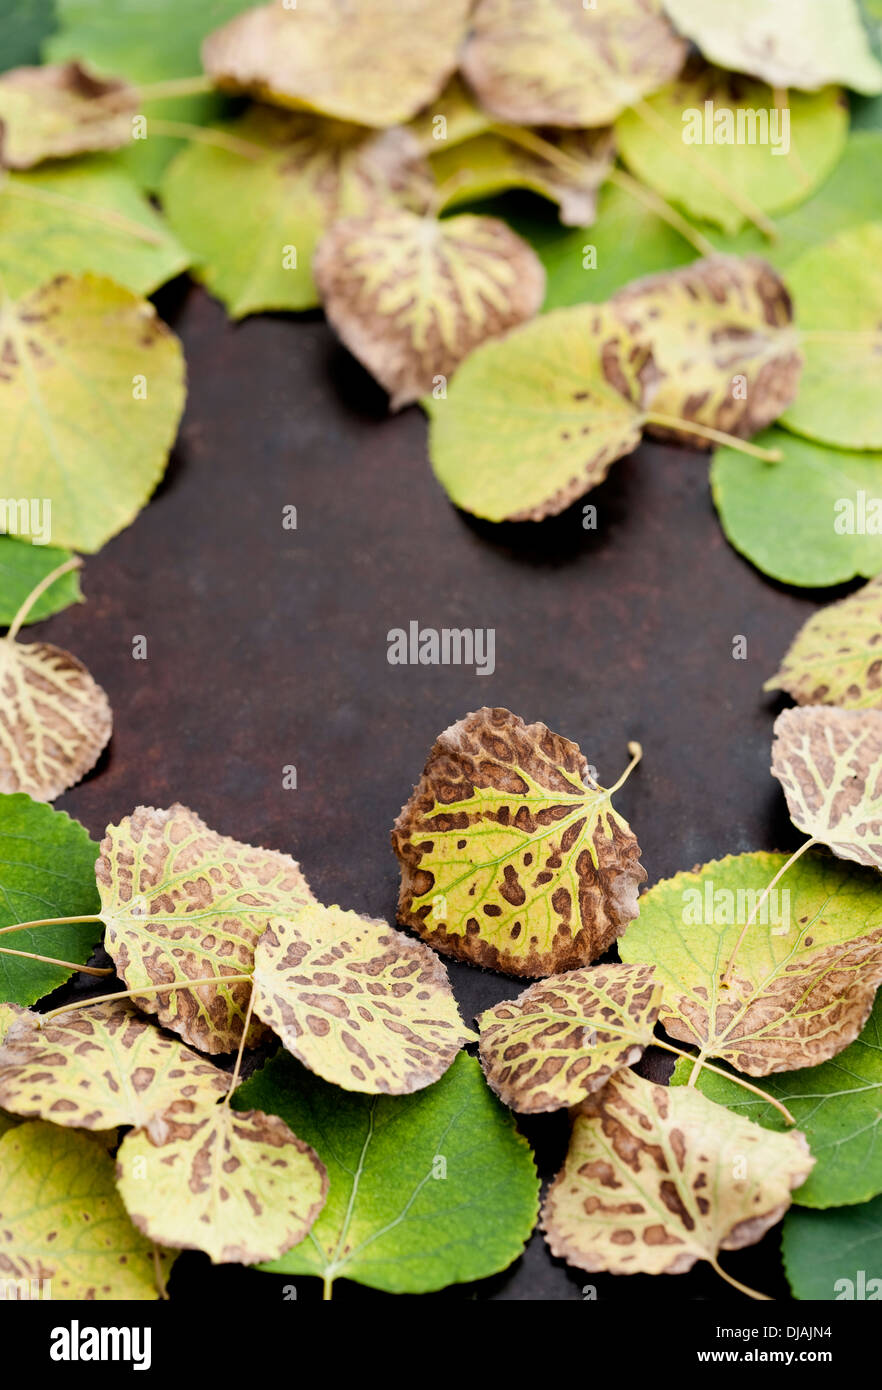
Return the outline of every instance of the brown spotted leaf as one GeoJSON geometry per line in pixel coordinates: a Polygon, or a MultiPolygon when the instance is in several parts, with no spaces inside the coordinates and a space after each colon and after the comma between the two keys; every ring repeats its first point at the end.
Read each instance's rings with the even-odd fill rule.
{"type": "Polygon", "coordinates": [[[660,0],[607,0],[590,7],[568,0],[481,0],[474,15],[474,31],[463,53],[462,70],[484,108],[503,121],[528,125],[545,124],[573,127],[596,127],[609,123],[641,97],[651,93],[676,76],[684,62],[688,48],[663,13],[660,0]]]}
{"type": "MultiPolygon", "coordinates": [[[[252,975],[255,946],[269,919],[313,898],[298,864],[286,854],[253,847],[211,831],[196,814],[178,803],[165,810],[140,806],[118,825],[109,825],[96,867],[102,918],[107,927],[105,945],[129,989],[169,982],[169,990],[137,997],[134,1002],[201,1051],[218,1054],[238,1047],[251,989],[250,980],[226,985],[204,984],[190,988],[171,988],[172,982],[222,976],[252,975]]],[[[251,1029],[249,1043],[256,1041],[260,1029],[251,1029]]]]}
{"type": "Polygon", "coordinates": [[[794,639],[775,675],[765,682],[764,691],[785,690],[801,705],[832,705],[842,708],[882,707],[882,579],[880,575],[846,598],[823,608],[807,620],[794,639]]]}
{"type": "Polygon", "coordinates": [[[138,111],[137,92],[124,81],[99,79],[75,61],[65,64],[15,68],[0,75],[0,164],[10,169],[25,169],[48,159],[71,156],[90,151],[117,149],[132,139],[132,118],[138,111]]]}
{"type": "Polygon", "coordinates": [[[452,0],[440,7],[431,0],[362,0],[355,6],[348,0],[301,0],[295,8],[278,0],[239,15],[207,38],[201,51],[205,70],[224,90],[245,91],[274,103],[311,109],[323,114],[379,128],[408,120],[439,94],[456,67],[459,46],[467,25],[471,0],[452,0]]]}
{"type": "Polygon", "coordinates": [[[584,1102],[575,1120],[565,1164],[549,1190],[541,1219],[552,1254],[590,1272],[683,1274],[701,1259],[717,1267],[718,1252],[753,1245],[782,1218],[791,1202],[791,1191],[803,1182],[815,1164],[801,1132],[773,1133],[717,1105],[690,1087],[669,1088],[653,1084],[628,1070],[615,1075],[600,1094],[584,1102]]]}
{"type": "MultiPolygon", "coordinates": [[[[755,257],[717,256],[637,281],[614,294],[608,306],[643,350],[651,352],[656,373],[651,382],[651,412],[682,418],[747,439],[783,413],[797,393],[802,364],[790,297],[783,283],[769,265],[755,257]]],[[[656,425],[649,416],[648,432],[700,446],[701,440],[689,432],[656,425]]]]}
{"type": "Polygon", "coordinates": [[[0,793],[23,792],[38,801],[51,801],[91,771],[112,733],[112,714],[107,695],[77,658],[62,649],[43,643],[20,643],[6,637],[0,644],[0,793]]]}
{"type": "Polygon", "coordinates": [[[602,1087],[615,1072],[636,1062],[651,1041],[663,990],[650,966],[610,964],[573,970],[532,985],[515,1000],[501,1003],[479,1015],[481,1065],[490,1085],[504,1103],[520,1113],[548,1112],[575,1105],[602,1087]]]}
{"type": "Polygon", "coordinates": [[[40,1026],[39,1015],[28,1014],[12,1026],[0,1051],[0,1106],[26,1118],[43,1118],[57,1124],[91,1130],[109,1129],[120,1125],[139,1126],[180,1098],[199,1101],[225,1094],[230,1077],[175,1040],[166,1037],[126,1000],[72,1010],[40,1026]]]}
{"type": "Polygon", "coordinates": [[[287,1049],[312,1071],[348,1091],[405,1095],[431,1084],[446,1071],[465,1042],[476,1041],[476,1035],[463,1026],[445,968],[431,950],[378,921],[335,907],[309,903],[284,918],[273,919],[259,942],[255,956],[255,1013],[278,1034],[287,1049]]]}
{"type": "Polygon", "coordinates": [[[837,709],[817,706],[784,710],[775,721],[771,772],[781,782],[793,823],[809,836],[829,846],[839,857],[882,869],[882,711],[837,709]]]}
{"type": "Polygon", "coordinates": [[[392,843],[402,869],[397,918],[442,952],[514,975],[541,976],[584,965],[605,952],[637,912],[637,891],[645,876],[637,841],[625,820],[612,809],[610,794],[596,783],[578,746],[539,723],[530,725],[504,708],[483,708],[445,730],[433,747],[421,779],[393,827],[392,843]]]}
{"type": "Polygon", "coordinates": [[[257,1110],[231,1111],[228,1106],[181,1100],[125,1137],[117,1158],[117,1184],[134,1226],[154,1240],[172,1248],[204,1250],[214,1263],[254,1263],[275,1259],[304,1238],[324,1205],[328,1187],[327,1172],[314,1150],[295,1136],[280,1118],[257,1110]]]}
{"type": "Polygon", "coordinates": [[[498,219],[466,215],[442,221],[392,209],[335,223],[320,244],[312,265],[327,317],[350,351],[365,365],[390,394],[393,410],[412,402],[453,373],[459,362],[484,340],[496,337],[534,315],[541,306],[545,287],[544,269],[530,246],[498,219]]]}

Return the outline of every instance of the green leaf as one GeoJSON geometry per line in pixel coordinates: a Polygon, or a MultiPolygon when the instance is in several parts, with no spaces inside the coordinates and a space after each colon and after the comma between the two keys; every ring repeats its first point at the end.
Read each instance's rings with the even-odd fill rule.
{"type": "Polygon", "coordinates": [[[789,268],[787,281],[794,298],[806,362],[798,396],[781,417],[784,427],[841,448],[882,450],[882,399],[879,362],[882,355],[882,222],[857,227],[806,253],[789,268]]]}
{"type": "Polygon", "coordinates": [[[780,670],[763,685],[764,690],[785,690],[801,705],[829,704],[842,708],[882,707],[882,577],[877,577],[855,593],[818,611],[807,620],[795,637],[781,663],[780,670]]]}
{"type": "Polygon", "coordinates": [[[829,448],[778,429],[770,429],[754,442],[781,451],[781,460],[772,464],[746,457],[726,447],[714,452],[710,475],[714,502],[725,534],[732,545],[763,572],[785,583],[808,587],[833,585],[858,577],[873,577],[882,567],[882,453],[850,452],[829,448]]]}
{"type": "Polygon", "coordinates": [[[868,1017],[882,973],[882,895],[877,874],[813,852],[791,865],[782,887],[773,889],[740,947],[728,988],[720,980],[757,899],[788,858],[782,854],[754,853],[731,856],[656,884],[640,898],[640,914],[618,943],[622,961],[651,963],[665,990],[659,1020],[672,1037],[697,1046],[704,1057],[721,1057],[753,1077],[821,1063],[845,1049],[857,1036],[868,1017]]]}
{"type": "Polygon", "coordinates": [[[832,8],[828,0],[735,0],[668,0],[664,0],[666,11],[680,32],[696,43],[706,58],[723,67],[758,77],[774,86],[814,90],[832,82],[870,93],[882,91],[882,67],[874,60],[855,0],[841,0],[832,8]]]}
{"type": "MultiPolygon", "coordinates": [[[[763,1083],[763,1089],[785,1105],[808,1140],[816,1165],[804,1184],[794,1194],[794,1202],[802,1206],[822,1208],[864,1202],[882,1192],[882,1108],[882,998],[880,994],[863,1032],[843,1053],[821,1065],[769,1077],[763,1083]]],[[[706,1097],[771,1130],[782,1130],[788,1126],[778,1110],[721,1075],[702,1070],[697,1084],[706,1097]]],[[[694,1065],[685,1059],[678,1059],[670,1082],[674,1086],[686,1085],[694,1065]]]]}
{"type": "Polygon", "coordinates": [[[38,1121],[20,1125],[7,1132],[0,1143],[0,1259],[6,1279],[49,1281],[41,1296],[61,1301],[143,1301],[157,1298],[156,1274],[167,1275],[174,1257],[159,1251],[157,1272],[151,1242],[139,1234],[129,1220],[114,1183],[114,1161],[87,1135],[38,1121]]]}
{"type": "Polygon", "coordinates": [[[254,158],[195,143],[174,160],[162,185],[163,203],[171,225],[197,261],[197,274],[235,318],[267,309],[305,309],[320,301],[312,275],[312,255],[324,231],[338,218],[363,214],[380,206],[401,206],[421,211],[427,206],[434,181],[414,133],[400,129],[378,132],[310,116],[255,107],[224,129],[266,153],[254,158]],[[230,187],[236,187],[236,199],[230,199],[230,187]]]}
{"type": "Polygon", "coordinates": [[[795,1207],[788,1213],[783,1226],[782,1251],[787,1278],[795,1298],[808,1301],[875,1300],[882,1298],[882,1195],[867,1204],[820,1212],[795,1207]]]}
{"type": "Polygon", "coordinates": [[[7,301],[0,306],[0,332],[6,344],[4,370],[0,378],[0,451],[4,459],[4,487],[10,497],[40,497],[52,501],[52,541],[83,551],[94,551],[131,522],[161,479],[184,405],[184,365],[179,341],[158,317],[152,305],[107,278],[59,276],[15,303],[7,301]]]}
{"type": "Polygon", "coordinates": [[[776,115],[775,94],[769,86],[714,68],[690,65],[680,79],[647,100],[648,112],[629,110],[616,122],[616,135],[621,157],[633,173],[663,197],[683,207],[692,216],[709,221],[732,235],[748,220],[744,205],[747,201],[766,214],[781,212],[805,200],[826,178],[842,154],[848,134],[848,111],[840,92],[833,87],[814,94],[788,92],[789,149],[776,115]],[[709,124],[707,102],[713,103],[714,123],[709,124]],[[749,121],[766,121],[755,126],[753,143],[749,121]],[[722,116],[729,124],[717,124],[722,116]]]}
{"type": "Polygon", "coordinates": [[[329,1171],[330,1189],[327,1204],[307,1240],[267,1267],[273,1271],[322,1277],[327,1293],[339,1277],[392,1293],[422,1293],[486,1277],[508,1267],[520,1255],[536,1221],[539,1185],[529,1145],[516,1131],[512,1118],[485,1086],[478,1062],[462,1053],[439,1082],[409,1097],[370,1097],[341,1091],[307,1072],[282,1053],[237,1090],[235,1104],[260,1106],[278,1114],[316,1150],[329,1171]]]}
{"type": "MultiPolygon", "coordinates": [[[[17,539],[11,535],[0,535],[0,626],[8,626],[35,587],[56,568],[72,558],[70,552],[43,545],[38,545],[17,539]]],[[[78,569],[60,576],[29,610],[25,623],[30,624],[44,619],[75,603],[83,602],[78,569]]]]}
{"type": "Polygon", "coordinates": [[[147,295],[188,267],[190,257],[128,174],[111,157],[97,156],[70,163],[49,164],[32,172],[8,175],[0,192],[0,269],[7,294],[15,296],[31,291],[58,274],[89,272],[105,275],[137,294],[147,295]]]}
{"type": "Polygon", "coordinates": [[[0,12],[0,71],[26,64],[37,64],[40,59],[40,47],[45,38],[52,32],[55,25],[55,0],[5,0],[0,12]]]}
{"type": "MultiPolygon", "coordinates": [[[[95,864],[98,848],[83,826],[68,816],[22,794],[0,795],[0,926],[59,917],[95,915],[100,908],[95,879],[95,864]]],[[[86,964],[103,931],[98,921],[81,924],[35,928],[0,936],[0,946],[86,964]]],[[[0,999],[24,1005],[32,1004],[65,982],[73,971],[2,953],[0,957],[0,999]]]]}

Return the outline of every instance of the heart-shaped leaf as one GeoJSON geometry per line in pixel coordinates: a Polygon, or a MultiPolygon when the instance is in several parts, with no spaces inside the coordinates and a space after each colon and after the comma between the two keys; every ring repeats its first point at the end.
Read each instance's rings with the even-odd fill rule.
{"type": "Polygon", "coordinates": [[[882,577],[878,577],[847,598],[823,608],[808,619],[794,638],[776,674],[764,683],[764,691],[785,690],[801,705],[827,704],[843,708],[882,707],[882,577]]]}
{"type": "Polygon", "coordinates": [[[398,918],[441,952],[514,975],[541,976],[584,965],[605,952],[637,912],[637,891],[645,875],[636,838],[625,820],[611,807],[612,792],[598,786],[578,746],[539,723],[529,725],[506,709],[482,708],[444,731],[433,747],[421,779],[395,823],[391,840],[401,866],[398,918]]]}
{"type": "MultiPolygon", "coordinates": [[[[117,825],[109,825],[96,868],[102,919],[106,925],[106,947],[130,990],[169,983],[169,989],[134,998],[136,1004],[201,1051],[217,1053],[233,1050],[239,1043],[251,989],[250,980],[174,989],[172,981],[253,974],[255,946],[270,919],[313,897],[295,860],[282,853],[252,847],[210,830],[191,810],[177,803],[165,811],[141,806],[117,825]]],[[[248,1041],[257,1040],[253,1029],[248,1041]]]]}
{"type": "Polygon", "coordinates": [[[180,1100],[125,1137],[117,1157],[117,1186],[135,1226],[153,1240],[175,1248],[204,1250],[214,1263],[247,1263],[276,1258],[306,1235],[325,1203],[328,1186],[327,1171],[312,1148],[295,1136],[279,1117],[254,1110],[238,1112],[202,1101],[180,1100]]]}
{"type": "MultiPolygon", "coordinates": [[[[33,544],[17,539],[10,535],[0,535],[0,625],[9,626],[32,591],[55,570],[63,567],[73,558],[70,553],[50,546],[33,544]]],[[[74,568],[62,574],[30,607],[23,622],[29,624],[42,620],[74,603],[83,602],[78,569],[74,568]]]]}
{"type": "Polygon", "coordinates": [[[821,1212],[794,1207],[785,1218],[782,1234],[782,1252],[787,1278],[795,1299],[816,1301],[839,1300],[879,1300],[882,1295],[882,1195],[865,1204],[821,1212]]]}
{"type": "Polygon", "coordinates": [[[618,1273],[678,1274],[687,1272],[699,1260],[707,1260],[719,1273],[718,1252],[753,1245],[781,1218],[791,1203],[791,1190],[804,1181],[814,1164],[801,1133],[774,1134],[716,1105],[693,1089],[657,1086],[628,1070],[615,1075],[600,1094],[584,1102],[574,1123],[565,1165],[548,1191],[541,1219],[551,1253],[584,1270],[618,1273]]]}
{"type": "Polygon", "coordinates": [[[278,0],[248,11],[208,37],[201,48],[204,68],[222,89],[247,92],[283,105],[308,108],[329,116],[374,127],[386,127],[409,119],[439,94],[456,67],[458,49],[467,27],[471,0],[454,0],[440,8],[429,0],[360,0],[355,8],[346,0],[329,0],[292,7],[278,0]]]}
{"type": "Polygon", "coordinates": [[[226,1093],[230,1080],[227,1075],[144,1020],[126,1000],[72,1010],[42,1025],[38,1016],[30,1015],[13,1025],[0,1049],[0,1106],[25,1117],[45,1119],[61,1125],[93,1130],[125,1125],[139,1126],[180,1099],[204,1103],[226,1093]]]}
{"type": "Polygon", "coordinates": [[[602,1088],[614,1073],[638,1060],[651,1041],[663,991],[651,967],[610,964],[573,970],[532,985],[514,1001],[505,1001],[479,1015],[481,1065],[490,1085],[503,1102],[520,1113],[547,1112],[578,1104],[588,1095],[602,1088]]]}
{"type": "Polygon", "coordinates": [[[314,1072],[346,1090],[406,1095],[433,1083],[446,1071],[463,1045],[475,1040],[475,1034],[463,1027],[446,971],[434,953],[379,921],[334,907],[310,903],[282,918],[274,918],[260,939],[255,954],[254,985],[256,1014],[277,1033],[288,1050],[314,1072]]]}
{"type": "Polygon", "coordinates": [[[753,1077],[819,1064],[841,1052],[856,1038],[868,1018],[882,974],[882,898],[875,875],[817,854],[806,854],[791,865],[781,888],[773,890],[760,911],[756,928],[747,932],[736,957],[728,987],[722,986],[722,976],[751,912],[776,872],[788,861],[786,855],[761,853],[730,856],[659,882],[640,898],[640,915],[618,944],[622,960],[652,964],[665,990],[659,1019],[670,1036],[699,1047],[701,1057],[719,1057],[753,1077]]]}
{"type": "Polygon", "coordinates": [[[484,107],[498,119],[524,125],[550,124],[572,127],[597,127],[608,123],[636,100],[660,87],[678,74],[688,50],[664,15],[659,0],[604,0],[601,5],[583,6],[564,0],[480,0],[473,18],[473,32],[462,55],[462,71],[484,107]]]}
{"type": "Polygon", "coordinates": [[[317,250],[313,269],[328,319],[347,346],[390,393],[392,410],[414,401],[440,380],[445,381],[475,347],[532,317],[543,304],[545,273],[531,248],[499,220],[468,215],[438,221],[405,211],[387,210],[334,223],[317,250]]]}
{"type": "Polygon", "coordinates": [[[51,158],[67,157],[97,150],[114,150],[132,139],[132,120],[138,109],[137,92],[125,82],[115,79],[103,80],[75,61],[63,64],[16,68],[0,75],[0,165],[14,169],[24,169],[51,158]]]}

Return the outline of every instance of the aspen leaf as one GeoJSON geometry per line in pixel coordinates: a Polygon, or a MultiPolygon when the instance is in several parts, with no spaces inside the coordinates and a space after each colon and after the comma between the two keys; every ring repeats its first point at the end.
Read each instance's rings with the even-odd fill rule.
{"type": "Polygon", "coordinates": [[[439,221],[404,211],[385,210],[363,217],[335,222],[319,246],[314,261],[314,274],[328,319],[346,345],[390,393],[392,410],[418,399],[440,375],[447,378],[475,347],[532,317],[543,304],[545,274],[532,249],[500,220],[466,215],[439,221]]]}
{"type": "MultiPolygon", "coordinates": [[[[312,898],[298,864],[286,854],[252,847],[212,831],[189,809],[177,803],[166,810],[140,806],[117,825],[108,826],[96,868],[102,918],[107,928],[105,945],[129,989],[169,983],[169,990],[134,998],[137,1007],[157,1015],[158,1021],[202,1052],[217,1053],[233,1050],[239,1044],[251,989],[250,981],[174,988],[172,982],[253,973],[255,946],[269,919],[312,898]]],[[[252,1030],[248,1040],[254,1042],[260,1030],[252,1030]]]]}
{"type": "Polygon", "coordinates": [[[731,856],[656,884],[640,898],[640,916],[619,942],[619,955],[627,963],[645,962],[653,966],[665,990],[659,1020],[671,1037],[699,1047],[701,1057],[721,1057],[749,1076],[764,1076],[822,1063],[847,1048],[867,1021],[882,974],[882,896],[875,875],[818,854],[805,855],[791,865],[781,888],[771,894],[737,953],[729,986],[722,986],[722,976],[753,906],[788,856],[757,853],[731,856]]]}
{"type": "MultiPolygon", "coordinates": [[[[0,535],[0,625],[8,626],[16,616],[21,606],[40,582],[56,569],[72,559],[72,553],[48,546],[31,544],[8,535],[0,535]]],[[[26,624],[40,621],[82,599],[78,570],[72,570],[60,576],[35,602],[25,617],[26,624]]]]}
{"type": "Polygon", "coordinates": [[[153,1245],[137,1231],[127,1215],[115,1185],[113,1161],[90,1136],[42,1122],[31,1122],[11,1128],[0,1141],[0,1266],[6,1279],[48,1284],[53,1301],[141,1301],[159,1298],[155,1275],[167,1276],[174,1255],[162,1250],[155,1257],[153,1245]]]}
{"type": "Polygon", "coordinates": [[[462,56],[461,70],[484,108],[500,120],[526,125],[549,124],[573,127],[595,127],[607,124],[640,97],[658,89],[680,72],[688,47],[675,33],[657,0],[606,0],[591,8],[561,0],[480,0],[474,15],[473,31],[462,56]]]}
{"type": "Polygon", "coordinates": [[[836,1300],[879,1301],[882,1296],[882,1195],[865,1204],[826,1211],[813,1211],[795,1207],[787,1214],[782,1231],[782,1253],[786,1275],[794,1297],[799,1300],[823,1301],[836,1300]]]}
{"type": "Polygon", "coordinates": [[[272,918],[256,948],[254,973],[255,1013],[278,1034],[286,1048],[311,1070],[344,1089],[372,1093],[407,1094],[431,1084],[448,1069],[461,1047],[477,1037],[463,1026],[444,966],[431,950],[380,922],[343,909],[307,903],[284,918],[272,918]]]}
{"type": "Polygon", "coordinates": [[[541,976],[584,965],[605,952],[637,912],[637,891],[645,875],[636,838],[625,820],[611,806],[611,794],[596,783],[578,746],[539,723],[529,725],[508,710],[483,708],[445,730],[434,745],[421,779],[395,823],[391,839],[402,870],[397,918],[441,952],[514,975],[541,976]]]}
{"type": "Polygon", "coordinates": [[[308,108],[328,116],[379,128],[409,120],[439,93],[456,67],[458,48],[467,28],[470,0],[452,0],[442,8],[427,0],[363,0],[354,8],[345,0],[303,0],[293,9],[277,0],[239,15],[206,39],[201,49],[205,70],[221,88],[253,95],[283,105],[308,108]]]}
{"type": "Polygon", "coordinates": [[[41,1025],[39,1017],[32,1014],[18,1021],[9,1031],[0,1050],[0,1106],[28,1118],[41,1118],[57,1124],[91,1130],[109,1129],[120,1125],[139,1126],[180,1099],[207,1101],[227,1092],[230,1077],[143,1019],[126,1000],[71,1010],[41,1025]]]}
{"type": "Polygon", "coordinates": [[[504,1103],[520,1113],[539,1113],[576,1105],[588,1095],[602,1088],[613,1074],[637,1061],[651,1041],[663,991],[651,967],[611,964],[573,970],[532,985],[514,1001],[505,1001],[479,1015],[481,1065],[489,1084],[504,1103]]]}
{"type": "Polygon", "coordinates": [[[478,136],[488,130],[491,124],[490,118],[475,102],[458,75],[453,77],[440,95],[429,103],[426,108],[409,123],[408,127],[416,137],[423,152],[429,155],[478,136]]]}
{"type": "Polygon", "coordinates": [[[312,1148],[295,1136],[280,1118],[255,1110],[239,1112],[201,1100],[178,1100],[166,1111],[153,1116],[146,1126],[129,1132],[117,1155],[117,1186],[135,1226],[151,1238],[175,1249],[204,1249],[214,1263],[245,1263],[276,1258],[305,1236],[324,1204],[328,1187],[327,1172],[312,1148]]]}
{"type": "Polygon", "coordinates": [[[792,821],[805,834],[829,846],[837,856],[877,869],[882,868],[882,712],[872,709],[850,710],[810,706],[783,711],[775,721],[771,773],[781,782],[792,821]]]}
{"type": "MultiPolygon", "coordinates": [[[[13,1004],[4,1003],[0,1002],[0,1047],[4,1043],[10,1029],[15,1022],[24,1017],[35,1020],[36,1015],[13,1004]]],[[[20,1123],[19,1118],[0,1109],[0,1139],[10,1129],[20,1123]]]]}
{"type": "Polygon", "coordinates": [[[63,64],[16,68],[0,76],[0,164],[10,169],[25,169],[48,159],[68,157],[96,150],[113,150],[127,143],[132,138],[132,118],[138,110],[137,93],[126,82],[114,79],[103,80],[77,62],[63,64]]]}
{"type": "Polygon", "coordinates": [[[785,690],[801,705],[827,704],[843,708],[882,708],[882,627],[882,578],[877,577],[846,598],[821,609],[810,617],[798,632],[782,661],[777,673],[764,683],[764,691],[785,690]]]}
{"type": "Polygon", "coordinates": [[[618,1273],[681,1274],[703,1259],[718,1269],[717,1253],[754,1244],[783,1217],[791,1202],[791,1190],[805,1180],[814,1165],[804,1138],[797,1130],[779,1135],[732,1114],[692,1089],[660,1087],[627,1070],[614,1075],[600,1094],[584,1102],[575,1119],[565,1164],[549,1190],[542,1213],[542,1224],[552,1253],[585,1270],[618,1273]]]}

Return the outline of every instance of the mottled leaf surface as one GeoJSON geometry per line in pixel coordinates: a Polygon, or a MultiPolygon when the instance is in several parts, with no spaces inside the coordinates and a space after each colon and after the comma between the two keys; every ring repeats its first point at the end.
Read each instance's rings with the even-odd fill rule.
{"type": "Polygon", "coordinates": [[[814,613],[802,626],[782,660],[779,670],[764,685],[764,690],[784,690],[802,705],[828,704],[842,708],[882,708],[882,578],[877,577],[849,596],[814,613]]]}
{"type": "MultiPolygon", "coordinates": [[[[7,626],[13,621],[20,607],[38,584],[54,570],[72,558],[71,553],[51,546],[37,545],[17,539],[14,535],[0,535],[0,625],[7,626]]],[[[27,613],[25,625],[40,621],[82,600],[79,571],[73,570],[62,575],[40,596],[27,613]]]]}
{"type": "Polygon", "coordinates": [[[75,61],[64,64],[17,68],[0,75],[0,164],[7,168],[23,170],[48,159],[69,157],[97,150],[114,150],[132,139],[132,118],[137,112],[137,93],[126,83],[117,79],[103,80],[75,61]]]}
{"type": "Polygon", "coordinates": [[[431,950],[378,921],[338,908],[309,903],[284,917],[271,920],[255,951],[255,1013],[278,1034],[287,1049],[314,1072],[346,1090],[404,1095],[429,1085],[447,1070],[462,1046],[476,1037],[463,1026],[444,966],[431,950]]]}
{"type": "Polygon", "coordinates": [[[819,1301],[840,1300],[879,1300],[882,1296],[882,1195],[865,1204],[826,1211],[816,1211],[795,1207],[788,1213],[783,1226],[782,1249],[785,1271],[794,1297],[799,1300],[819,1301]]]}
{"type": "Polygon", "coordinates": [[[775,721],[771,772],[781,783],[793,823],[804,832],[829,846],[838,856],[871,867],[882,868],[882,712],[873,709],[853,710],[809,706],[783,711],[775,721]]]}
{"type": "Polygon", "coordinates": [[[645,876],[636,839],[626,821],[612,808],[610,794],[596,783],[578,746],[540,723],[529,725],[508,710],[484,708],[444,730],[433,747],[422,776],[396,822],[391,840],[402,869],[397,917],[439,951],[513,975],[540,976],[583,965],[605,952],[637,912],[637,891],[645,876]]]}
{"type": "Polygon", "coordinates": [[[392,1293],[421,1293],[487,1277],[508,1267],[522,1252],[536,1222],[539,1186],[530,1146],[515,1128],[513,1119],[487,1088],[476,1060],[461,1054],[438,1083],[409,1097],[367,1096],[343,1092],[302,1069],[293,1059],[281,1053],[236,1092],[236,1104],[270,1107],[315,1148],[330,1173],[328,1202],[307,1239],[269,1267],[272,1271],[321,1277],[328,1292],[339,1277],[392,1293]]]}
{"type": "Polygon", "coordinates": [[[547,1112],[578,1104],[586,1096],[602,1088],[613,1073],[636,1062],[651,1041],[662,993],[651,966],[611,964],[573,970],[532,985],[514,1001],[504,1001],[479,1015],[481,1065],[490,1086],[505,1104],[521,1113],[547,1112]]]}

